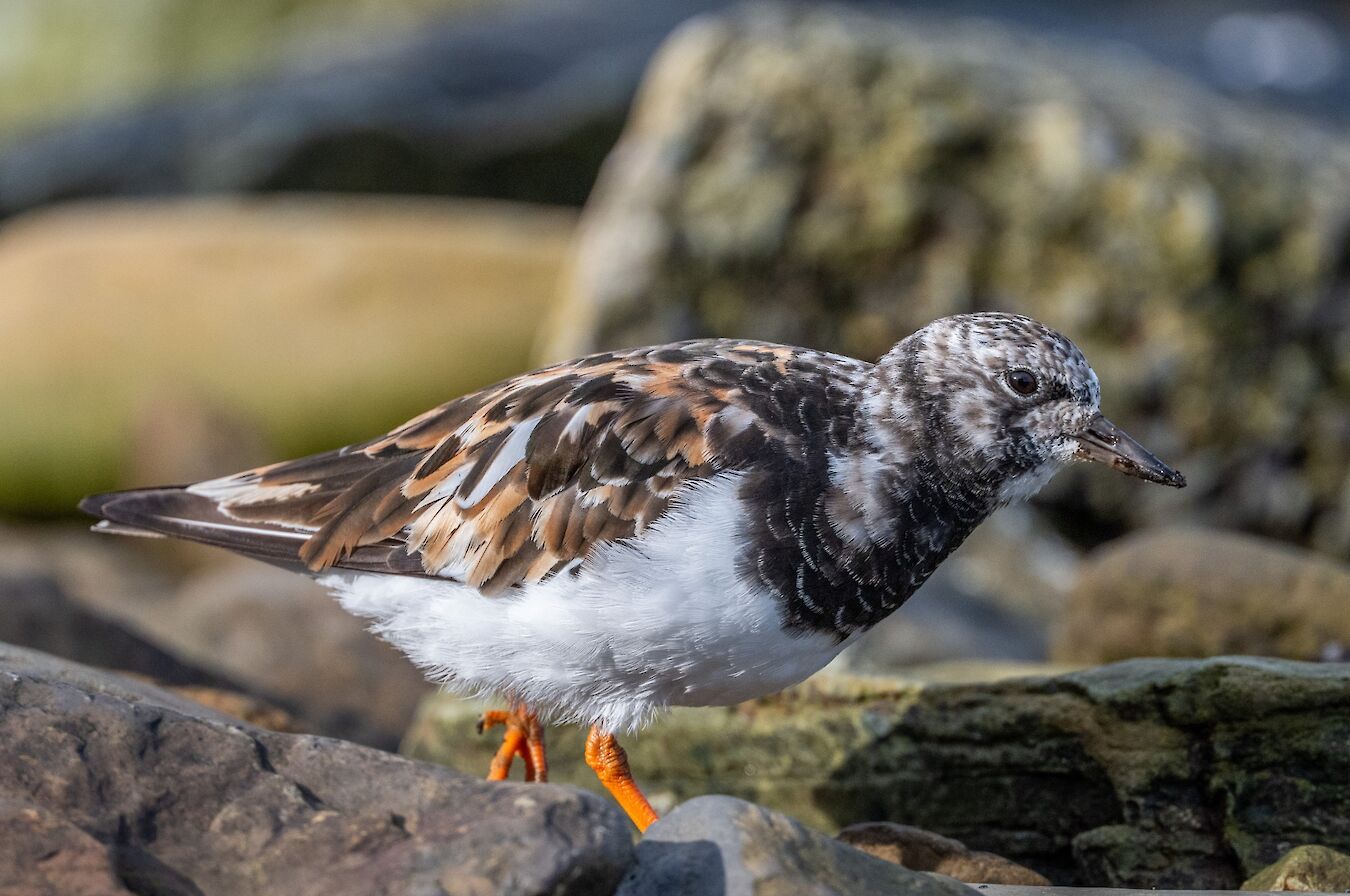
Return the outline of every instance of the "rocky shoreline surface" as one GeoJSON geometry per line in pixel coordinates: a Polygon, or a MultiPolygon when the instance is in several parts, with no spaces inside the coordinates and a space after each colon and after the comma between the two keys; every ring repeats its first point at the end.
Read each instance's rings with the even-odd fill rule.
{"type": "Polygon", "coordinates": [[[0,892],[84,894],[674,893],[767,892],[970,894],[951,874],[976,882],[1233,890],[1249,879],[1307,883],[1312,866],[1324,881],[1350,845],[1349,666],[1240,658],[1199,661],[1134,661],[1067,674],[958,685],[828,678],[738,709],[677,713],[631,742],[632,763],[673,808],[635,846],[628,822],[606,798],[566,784],[585,781],[573,730],[555,729],[551,752],[556,784],[487,783],[476,775],[483,750],[473,733],[474,704],[431,697],[408,738],[408,752],[454,764],[464,772],[330,738],[265,730],[154,686],[21,648],[0,647],[0,892]],[[892,824],[846,825],[881,818],[911,822],[949,837],[892,824]]]}

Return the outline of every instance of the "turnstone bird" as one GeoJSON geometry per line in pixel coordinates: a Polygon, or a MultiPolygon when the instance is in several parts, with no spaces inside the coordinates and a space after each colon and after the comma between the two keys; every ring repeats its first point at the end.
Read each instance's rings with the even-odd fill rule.
{"type": "Polygon", "coordinates": [[[587,723],[586,760],[640,829],[657,817],[632,778],[615,734],[635,730],[669,705],[727,705],[772,693],[807,678],[903,603],[963,539],[997,507],[1030,497],[1071,458],[1105,462],[1130,475],[1180,488],[1185,480],[1101,415],[1098,378],[1069,339],[1027,317],[986,313],[940,318],[902,341],[875,364],[813,350],[755,341],[708,339],[594,355],[527,373],[442,405],[371,441],[192,485],[106,494],[85,499],[81,508],[103,519],[96,530],[177,537],[223,547],[311,575],[436,680],[458,691],[500,695],[511,709],[484,714],[481,726],[506,725],[489,778],[504,779],[518,754],[531,781],[547,779],[541,721],[587,723]]]}

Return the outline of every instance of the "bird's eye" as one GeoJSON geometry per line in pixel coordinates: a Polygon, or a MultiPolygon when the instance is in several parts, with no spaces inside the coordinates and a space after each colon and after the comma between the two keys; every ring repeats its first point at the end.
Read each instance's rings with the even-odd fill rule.
{"type": "Polygon", "coordinates": [[[1024,396],[1029,396],[1035,394],[1039,387],[1037,379],[1031,372],[1019,369],[1007,371],[1006,378],[1009,387],[1015,392],[1024,396]]]}

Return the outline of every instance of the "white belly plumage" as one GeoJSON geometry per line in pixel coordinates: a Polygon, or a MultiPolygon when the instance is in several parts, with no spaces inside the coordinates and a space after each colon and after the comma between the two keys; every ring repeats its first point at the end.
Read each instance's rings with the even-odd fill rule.
{"type": "Polygon", "coordinates": [[[591,724],[616,733],[632,730],[669,705],[727,705],[774,692],[802,680],[828,663],[845,645],[827,634],[784,632],[778,598],[736,574],[745,509],[737,494],[741,474],[726,473],[687,486],[663,517],[634,540],[600,546],[575,574],[565,571],[546,581],[491,598],[454,581],[368,574],[332,573],[320,577],[349,611],[372,620],[372,628],[408,655],[431,678],[461,692],[498,695],[522,702],[550,720],[591,724]]]}

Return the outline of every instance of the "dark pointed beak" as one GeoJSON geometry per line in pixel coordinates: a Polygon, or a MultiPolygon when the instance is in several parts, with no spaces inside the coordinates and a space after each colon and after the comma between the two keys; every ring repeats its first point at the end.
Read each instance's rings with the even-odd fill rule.
{"type": "Polygon", "coordinates": [[[1185,487],[1186,483],[1183,475],[1166,465],[1139,443],[1099,413],[1091,421],[1086,430],[1077,436],[1079,446],[1075,453],[1078,458],[1107,464],[1126,474],[1150,481],[1178,488],[1185,487]]]}

